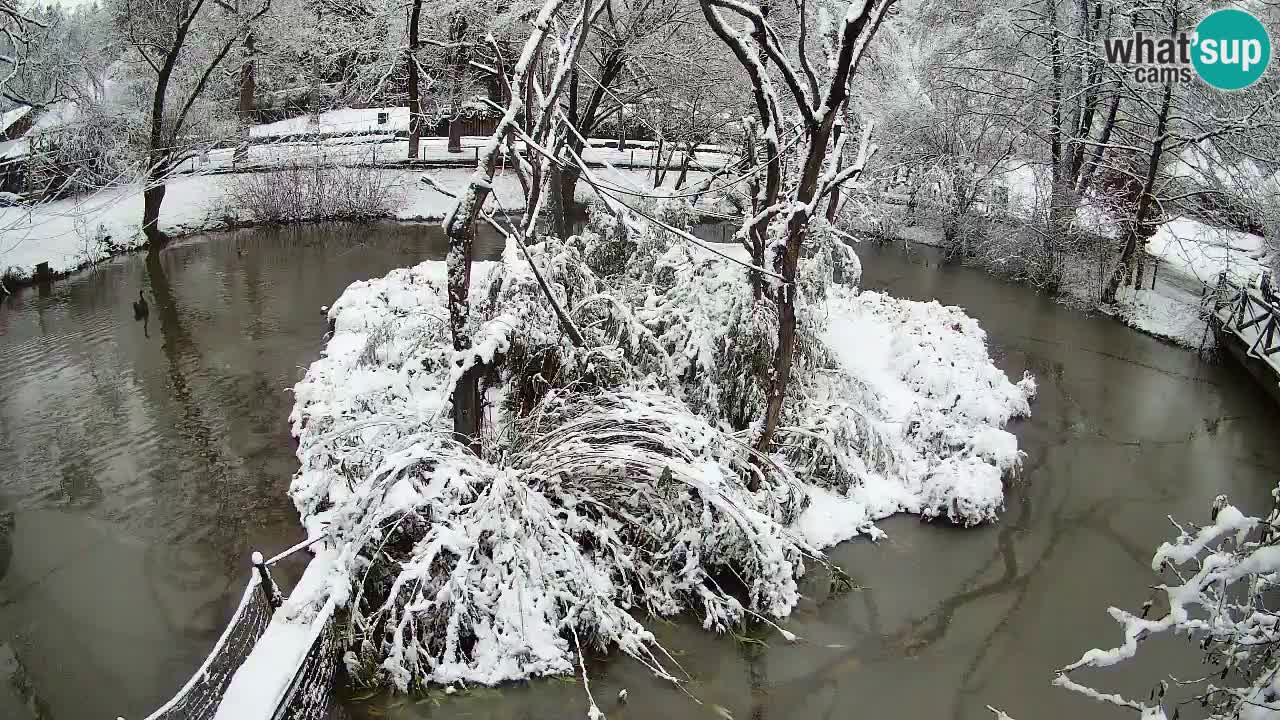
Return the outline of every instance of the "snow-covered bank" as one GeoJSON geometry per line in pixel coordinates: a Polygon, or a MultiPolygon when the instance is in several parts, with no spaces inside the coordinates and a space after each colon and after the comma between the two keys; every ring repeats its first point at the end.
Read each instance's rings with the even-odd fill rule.
{"type": "MultiPolygon", "coordinates": [[[[140,230],[143,200],[143,184],[136,183],[95,193],[36,205],[0,208],[0,270],[21,278],[31,276],[37,263],[48,262],[53,273],[65,274],[102,260],[114,254],[142,247],[145,240],[140,230]]],[[[168,184],[159,227],[171,235],[178,236],[227,226],[218,216],[218,202],[225,195],[228,176],[188,176],[174,179],[168,184]]]]}
{"type": "Polygon", "coordinates": [[[1264,240],[1259,236],[1212,226],[1190,219],[1180,218],[1161,225],[1146,246],[1148,255],[1156,260],[1154,268],[1149,261],[1141,288],[1123,287],[1117,297],[1117,315],[1134,328],[1189,348],[1198,348],[1206,338],[1207,318],[1200,303],[1207,288],[1214,288],[1222,275],[1235,284],[1256,285],[1263,270],[1264,240]]]}
{"type": "MultiPolygon", "coordinates": [[[[28,206],[0,207],[0,271],[19,279],[32,276],[38,263],[49,262],[51,272],[61,275],[73,272],[114,255],[143,247],[145,239],[141,232],[143,185],[139,182],[88,195],[28,206]]],[[[174,237],[244,225],[227,195],[236,181],[236,174],[178,175],[168,182],[159,222],[160,230],[174,237]]],[[[462,187],[472,171],[466,168],[412,169],[369,170],[391,176],[385,185],[393,189],[398,201],[387,219],[407,221],[440,220],[452,206],[452,200],[419,180],[425,172],[446,188],[462,187]]],[[[516,176],[501,172],[493,181],[495,204],[506,211],[523,211],[525,198],[516,176]]],[[[596,171],[609,182],[634,190],[641,190],[652,185],[643,171],[596,171]]],[[[584,182],[577,191],[578,201],[586,203],[593,195],[584,182]]],[[[691,182],[697,182],[704,174],[690,172],[691,182]]]]}
{"type": "Polygon", "coordinates": [[[1161,261],[1161,266],[1202,283],[1215,284],[1220,274],[1225,273],[1236,283],[1252,284],[1262,269],[1261,261],[1264,250],[1264,240],[1260,236],[1208,225],[1191,219],[1180,218],[1161,225],[1147,243],[1147,252],[1161,261]]]}
{"type": "MultiPolygon", "coordinates": [[[[1198,348],[1206,336],[1206,318],[1200,306],[1206,287],[1214,287],[1222,274],[1235,283],[1256,285],[1263,269],[1264,241],[1259,236],[1212,226],[1194,220],[1179,218],[1161,225],[1147,243],[1141,288],[1121,286],[1114,307],[1102,308],[1136,330],[1191,348],[1198,348]]],[[[1097,268],[1096,258],[1076,257],[1068,262],[1068,275],[1059,292],[1073,304],[1088,309],[1096,309],[1102,284],[1109,278],[1110,268],[1097,268]]],[[[923,220],[893,229],[893,239],[938,248],[944,247],[941,228],[936,222],[923,220]]],[[[993,223],[988,232],[1015,233],[1017,227],[993,223]]],[[[1000,267],[987,267],[979,258],[973,264],[1003,277],[1000,267]]]]}
{"type": "MultiPolygon", "coordinates": [[[[805,345],[778,452],[753,460],[748,429],[735,430],[734,414],[759,417],[750,363],[763,321],[742,269],[653,229],[621,242],[595,224],[583,238],[545,241],[530,251],[589,339],[585,348],[567,342],[522,257],[510,248],[502,262],[475,265],[471,287],[473,349],[455,356],[447,340],[444,263],[430,262],[351,285],[329,310],[335,333],[297,387],[293,423],[301,466],[290,492],[310,533],[333,532],[346,578],[331,589],[363,628],[347,659],[355,678],[409,688],[428,683],[491,683],[578,670],[580,648],[620,649],[667,677],[674,665],[633,617],[633,610],[664,616],[693,610],[709,630],[726,631],[746,617],[783,619],[798,602],[797,578],[821,559],[818,549],[860,534],[879,535],[873,521],[903,511],[967,524],[994,519],[1002,503],[1002,478],[1021,464],[1015,437],[1001,428],[1011,417],[1028,414],[1034,381],[1011,382],[990,362],[981,328],[960,310],[835,287],[813,293],[804,314],[805,345]],[[475,361],[491,366],[484,457],[474,457],[451,438],[449,387],[475,361]],[[741,593],[720,584],[729,576],[742,584],[741,593]]],[[[804,262],[829,285],[831,268],[819,259],[804,262]]]]}

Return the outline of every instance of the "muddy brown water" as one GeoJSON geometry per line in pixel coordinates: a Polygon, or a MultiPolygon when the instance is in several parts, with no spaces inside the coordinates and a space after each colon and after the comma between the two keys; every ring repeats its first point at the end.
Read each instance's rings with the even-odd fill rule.
{"type": "MultiPolygon", "coordinates": [[[[32,287],[0,302],[0,719],[141,718],[168,698],[199,664],[237,603],[252,549],[274,554],[302,536],[285,491],[296,465],[287,423],[291,387],[322,349],[322,311],[349,283],[444,253],[439,232],[409,225],[332,225],[216,234],[176,244],[150,268],[141,255],[121,258],[41,289],[32,287]],[[145,328],[129,307],[141,286],[152,304],[145,328]]],[[[1029,368],[1040,381],[1033,417],[1012,425],[1028,460],[1000,524],[964,530],[902,517],[881,522],[887,541],[846,543],[830,553],[861,587],[832,597],[820,572],[806,579],[807,598],[785,626],[805,640],[792,645],[763,630],[753,643],[705,634],[690,620],[651,623],[692,679],[684,695],[623,657],[594,658],[590,686],[610,718],[987,718],[990,703],[1024,720],[1130,716],[1049,686],[1053,670],[1093,646],[1109,646],[1120,638],[1105,611],[1110,603],[1135,608],[1149,595],[1151,551],[1171,532],[1165,515],[1202,520],[1214,495],[1224,491],[1242,506],[1265,510],[1280,467],[1274,407],[1237,367],[1214,365],[1101,317],[1085,317],[1024,289],[964,268],[939,268],[930,254],[862,247],[866,287],[963,306],[984,324],[997,362],[1013,379],[1029,368]],[[623,706],[615,698],[624,686],[631,699],[623,706]]],[[[344,715],[359,718],[566,718],[586,714],[581,681],[558,679],[493,690],[407,699],[342,690],[344,715]]],[[[1180,642],[1153,643],[1143,651],[1158,661],[1091,676],[1111,688],[1145,694],[1160,667],[1195,670],[1180,642]]],[[[301,571],[300,561],[283,565],[278,573],[287,587],[301,571]]],[[[500,246],[485,236],[480,252],[491,257],[500,246]]]]}

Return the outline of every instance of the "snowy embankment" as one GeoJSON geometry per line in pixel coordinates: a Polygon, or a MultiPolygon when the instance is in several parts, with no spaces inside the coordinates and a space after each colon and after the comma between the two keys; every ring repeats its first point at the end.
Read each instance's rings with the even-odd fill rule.
{"type": "Polygon", "coordinates": [[[1215,287],[1223,273],[1233,284],[1256,285],[1263,269],[1264,241],[1260,236],[1212,226],[1183,217],[1161,225],[1146,246],[1148,255],[1157,261],[1156,267],[1145,267],[1143,288],[1122,287],[1117,298],[1117,313],[1125,322],[1138,329],[1192,348],[1198,347],[1206,337],[1206,319],[1201,304],[1206,287],[1215,287]]]}
{"type": "MultiPolygon", "coordinates": [[[[1256,285],[1262,271],[1265,251],[1264,240],[1260,236],[1213,226],[1181,217],[1161,225],[1147,243],[1141,288],[1122,286],[1119,290],[1114,314],[1135,329],[1192,348],[1198,347],[1206,337],[1206,319],[1200,306],[1206,286],[1214,287],[1223,273],[1234,283],[1256,285]]],[[[943,245],[941,227],[934,225],[918,224],[898,229],[897,238],[937,248],[943,245]]],[[[1095,305],[1100,286],[1110,275],[1092,275],[1092,286],[1067,288],[1066,292],[1087,306],[1095,305]]],[[[1084,207],[1079,212],[1084,226],[1102,234],[1114,232],[1102,228],[1095,217],[1086,221],[1090,214],[1084,207]]]]}
{"type": "MultiPolygon", "coordinates": [[[[21,278],[30,277],[39,263],[48,262],[52,273],[67,274],[117,254],[142,247],[145,239],[141,232],[143,184],[137,183],[92,194],[28,206],[0,207],[0,276],[6,273],[21,278]]],[[[230,206],[228,193],[236,181],[236,174],[195,175],[177,175],[168,182],[159,222],[160,230],[174,237],[239,226],[235,208],[230,206]]],[[[407,221],[436,220],[443,218],[454,201],[419,180],[425,172],[447,187],[461,187],[473,171],[463,168],[370,170],[392,176],[388,184],[398,201],[388,219],[407,221]]],[[[523,211],[525,198],[517,178],[508,172],[496,175],[493,184],[496,205],[505,211],[523,211]]],[[[644,171],[596,171],[608,181],[635,192],[653,186],[644,171]]],[[[590,197],[590,189],[583,183],[579,184],[578,200],[585,203],[590,197]]],[[[696,182],[706,175],[690,171],[690,182],[696,182]]],[[[675,181],[674,172],[665,179],[668,185],[675,181]]]]}
{"type": "MultiPolygon", "coordinates": [[[[273,167],[288,163],[307,166],[339,164],[346,165],[401,167],[408,166],[408,140],[393,133],[387,134],[294,136],[277,139],[265,139],[250,146],[246,158],[237,162],[234,147],[218,148],[186,160],[174,170],[183,173],[233,172],[273,167]]],[[[619,150],[607,141],[597,140],[581,153],[588,165],[597,166],[607,163],[616,167],[651,169],[657,160],[653,144],[629,142],[627,150],[619,150]]],[[[420,139],[418,163],[459,166],[475,163],[478,149],[487,141],[487,137],[463,137],[461,153],[448,152],[446,138],[427,137],[420,139]]],[[[706,171],[719,169],[730,156],[715,150],[699,150],[691,160],[690,169],[706,171]]],[[[671,170],[678,172],[684,158],[683,151],[664,151],[661,161],[671,170]]],[[[523,143],[515,142],[516,150],[523,151],[523,143]]]]}
{"type": "MultiPolygon", "coordinates": [[[[296,387],[292,419],[301,467],[290,489],[309,534],[330,533],[339,547],[333,595],[355,618],[346,665],[358,682],[387,683],[404,690],[430,683],[491,683],[580,670],[582,648],[620,649],[671,680],[676,666],[632,615],[637,611],[663,616],[694,611],[708,630],[727,631],[746,619],[781,620],[795,607],[805,565],[827,565],[818,549],[861,534],[879,536],[874,520],[902,511],[969,524],[993,520],[1002,506],[1002,479],[1021,466],[1015,437],[1001,428],[1012,417],[1028,414],[1035,383],[1028,377],[1015,384],[990,362],[982,329],[960,310],[831,285],[831,255],[849,251],[837,242],[805,264],[810,302],[801,314],[803,342],[777,452],[759,457],[750,449],[750,419],[760,417],[760,386],[751,376],[769,336],[768,304],[753,303],[744,270],[650,227],[631,237],[594,221],[591,230],[564,243],[550,238],[530,251],[588,340],[584,348],[567,342],[522,257],[510,247],[501,262],[475,265],[471,287],[473,349],[454,353],[448,340],[444,263],[429,262],[350,286],[328,311],[334,330],[324,353],[296,387]],[[449,387],[477,361],[491,367],[482,458],[472,455],[451,437],[449,387]]],[[[856,257],[844,266],[843,277],[857,274],[856,257]]]]}

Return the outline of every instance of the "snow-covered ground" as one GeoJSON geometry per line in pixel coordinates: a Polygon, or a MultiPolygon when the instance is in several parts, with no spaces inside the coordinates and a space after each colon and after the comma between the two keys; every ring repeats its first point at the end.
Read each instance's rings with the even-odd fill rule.
{"type": "Polygon", "coordinates": [[[1148,262],[1142,289],[1122,288],[1117,298],[1117,313],[1127,323],[1136,328],[1192,348],[1198,347],[1205,340],[1206,320],[1200,304],[1207,286],[1214,287],[1223,273],[1235,284],[1256,285],[1263,268],[1264,240],[1259,236],[1212,226],[1191,219],[1179,218],[1162,225],[1146,245],[1147,253],[1157,260],[1154,283],[1149,279],[1153,270],[1148,262]]]}
{"type": "MultiPolygon", "coordinates": [[[[67,273],[100,261],[117,252],[140,248],[145,240],[140,231],[142,211],[142,183],[136,183],[81,196],[30,206],[0,207],[0,274],[8,270],[21,277],[30,276],[38,263],[48,262],[53,273],[67,273]]],[[[228,191],[236,181],[236,174],[179,175],[169,180],[159,222],[161,230],[175,237],[234,225],[234,210],[228,207],[228,191]]],[[[442,219],[454,202],[420,181],[425,172],[446,188],[462,188],[473,171],[463,168],[413,169],[389,168],[375,171],[391,175],[390,186],[401,201],[389,218],[410,221],[442,219]]],[[[507,212],[524,210],[523,194],[515,174],[499,173],[493,181],[495,206],[507,212]]],[[[595,173],[612,185],[640,192],[653,184],[643,171],[599,170],[595,173]]],[[[588,201],[593,195],[586,183],[579,183],[577,193],[579,201],[588,201]]],[[[689,182],[698,182],[706,174],[690,172],[689,182]]],[[[670,173],[665,180],[667,186],[675,182],[675,173],[670,173]]]]}
{"type": "MultiPolygon", "coordinates": [[[[238,163],[234,162],[235,149],[230,147],[214,149],[187,159],[176,168],[177,172],[209,172],[242,170],[276,166],[286,163],[309,165],[316,164],[402,165],[407,163],[408,141],[389,133],[349,137],[335,136],[322,136],[311,139],[293,137],[269,142],[255,143],[248,148],[248,158],[238,163]]],[[[630,143],[627,150],[620,150],[605,141],[595,141],[582,152],[583,160],[592,165],[607,163],[620,167],[653,168],[656,152],[652,143],[630,143]]],[[[486,137],[462,137],[462,153],[449,153],[446,138],[427,137],[421,139],[418,160],[429,163],[474,164],[477,151],[487,141],[486,137]]],[[[716,170],[727,160],[725,154],[709,150],[699,150],[691,161],[691,169],[716,170]]],[[[683,161],[683,152],[669,154],[664,149],[663,158],[669,169],[678,170],[683,161]]],[[[519,150],[523,145],[517,141],[516,145],[519,150]]]]}
{"type": "Polygon", "coordinates": [[[1149,334],[1168,339],[1188,348],[1198,348],[1206,338],[1206,323],[1200,304],[1201,296],[1199,292],[1188,288],[1183,280],[1172,276],[1172,272],[1162,277],[1158,276],[1154,288],[1150,285],[1138,290],[1128,287],[1120,287],[1117,297],[1116,314],[1130,326],[1149,334]]]}
{"type": "Polygon", "coordinates": [[[1250,285],[1260,272],[1264,241],[1260,236],[1208,225],[1191,219],[1179,218],[1160,226],[1156,233],[1147,243],[1147,253],[1162,260],[1161,271],[1166,267],[1185,276],[1211,285],[1216,283],[1220,273],[1226,272],[1233,281],[1250,285]]]}

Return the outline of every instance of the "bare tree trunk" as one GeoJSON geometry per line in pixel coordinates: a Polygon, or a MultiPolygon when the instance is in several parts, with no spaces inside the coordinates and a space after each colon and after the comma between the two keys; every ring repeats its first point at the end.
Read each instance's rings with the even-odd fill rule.
{"type": "MultiPolygon", "coordinates": [[[[797,268],[808,228],[809,212],[795,209],[815,206],[823,189],[818,182],[829,148],[832,130],[848,92],[848,82],[862,56],[862,52],[876,32],[893,0],[878,3],[867,1],[857,13],[851,5],[838,34],[839,41],[825,90],[820,90],[816,76],[806,62],[802,21],[798,55],[810,87],[805,93],[794,80],[787,83],[803,119],[802,131],[808,135],[808,146],[795,188],[789,193],[792,210],[788,211],[782,253],[773,260],[783,283],[773,292],[778,318],[778,340],[767,384],[765,418],[754,448],[762,458],[772,449],[791,375],[796,347],[797,268]]],[[[761,230],[776,216],[781,189],[781,162],[778,132],[782,127],[780,111],[760,54],[768,56],[786,70],[784,77],[797,78],[767,26],[767,5],[757,14],[730,3],[700,0],[702,11],[713,31],[733,52],[750,80],[768,158],[764,202],[751,221],[749,231],[761,230]],[[749,47],[739,32],[731,29],[715,5],[743,14],[754,27],[751,36],[757,48],[749,47]]],[[[753,237],[752,253],[759,247],[753,237]]],[[[750,482],[753,491],[759,479],[750,482]]]]}
{"type": "Polygon", "coordinates": [[[1106,148],[1115,127],[1121,98],[1121,94],[1118,90],[1113,96],[1106,120],[1099,138],[1098,144],[1090,164],[1082,173],[1078,182],[1077,193],[1082,196],[1086,193],[1090,185],[1099,172],[1104,159],[1106,148]]]}
{"type": "MultiPolygon", "coordinates": [[[[1098,86],[1102,78],[1102,65],[1097,57],[1091,57],[1087,69],[1082,69],[1081,73],[1085,86],[1076,136],[1084,140],[1091,139],[1096,110],[1100,97],[1098,86]]],[[[1092,27],[1088,21],[1088,11],[1089,0],[1079,0],[1079,7],[1081,26],[1086,43],[1093,43],[1101,31],[1101,2],[1095,6],[1092,27]]],[[[1078,143],[1072,146],[1069,179],[1072,185],[1078,187],[1081,181],[1081,174],[1087,149],[1086,145],[1078,143]]]]}
{"type": "Polygon", "coordinates": [[[462,153],[461,141],[463,129],[462,107],[467,58],[466,50],[463,44],[467,28],[466,18],[460,13],[454,16],[450,29],[450,39],[451,113],[448,129],[448,141],[447,150],[451,153],[462,153]]]}
{"type": "Polygon", "coordinates": [[[689,166],[695,153],[696,142],[688,142],[682,160],[680,171],[673,188],[680,191],[687,179],[689,166]]]}
{"type": "Polygon", "coordinates": [[[1124,223],[1125,233],[1120,258],[1103,293],[1102,302],[1106,304],[1114,303],[1121,284],[1129,274],[1130,268],[1139,246],[1154,234],[1155,229],[1150,217],[1155,206],[1153,192],[1164,149],[1165,136],[1171,104],[1172,92],[1172,83],[1167,83],[1157,121],[1151,150],[1148,156],[1145,176],[1132,218],[1124,223]]]}
{"type": "Polygon", "coordinates": [[[241,65],[239,90],[238,117],[241,127],[241,140],[234,153],[233,162],[240,163],[248,160],[255,109],[256,76],[255,37],[251,31],[246,37],[244,44],[244,57],[241,65]]]}
{"type": "Polygon", "coordinates": [[[544,226],[549,228],[550,233],[561,239],[567,238],[569,234],[569,222],[568,217],[571,206],[571,199],[569,207],[564,204],[563,185],[563,171],[559,164],[553,163],[549,165],[543,190],[546,194],[545,211],[550,224],[544,226]]]}
{"type": "Polygon", "coordinates": [[[147,241],[149,254],[157,254],[168,241],[168,236],[159,229],[159,217],[166,189],[164,180],[167,170],[168,151],[165,147],[163,123],[168,82],[178,55],[173,52],[173,62],[161,68],[153,96],[150,121],[148,163],[144,193],[142,229],[147,241]]]}
{"type": "Polygon", "coordinates": [[[420,152],[420,141],[422,126],[422,109],[418,63],[419,37],[419,28],[422,0],[413,0],[409,25],[409,43],[407,59],[408,71],[408,96],[409,130],[408,157],[411,161],[418,159],[420,152]]]}
{"type": "Polygon", "coordinates": [[[562,239],[572,234],[572,215],[576,205],[575,193],[581,170],[573,165],[568,165],[559,169],[559,176],[556,190],[559,194],[559,205],[562,211],[559,232],[562,239]]]}
{"type": "MultiPolygon", "coordinates": [[[[808,216],[804,213],[796,212],[791,214],[786,231],[786,241],[779,269],[785,284],[774,293],[778,316],[778,344],[773,363],[773,370],[766,392],[767,403],[763,427],[755,448],[762,454],[771,448],[779,424],[786,392],[790,381],[796,346],[797,317],[796,312],[796,276],[802,248],[808,233],[808,216]]],[[[817,194],[819,174],[824,161],[836,113],[828,112],[817,126],[812,128],[808,152],[795,193],[796,202],[810,204],[817,194]]]]}
{"type": "Polygon", "coordinates": [[[1066,94],[1062,42],[1062,33],[1059,27],[1058,0],[1045,0],[1051,26],[1050,35],[1050,46],[1052,78],[1050,144],[1051,148],[1051,182],[1047,232],[1043,234],[1042,247],[1044,264],[1040,273],[1042,282],[1053,283],[1057,273],[1057,250],[1069,231],[1074,209],[1067,183],[1070,148],[1065,147],[1063,108],[1063,99],[1066,94]]]}
{"type": "Polygon", "coordinates": [[[663,177],[663,171],[659,168],[663,167],[662,156],[665,145],[665,139],[660,135],[654,148],[653,165],[653,187],[656,188],[661,185],[663,177]]]}
{"type": "MultiPolygon", "coordinates": [[[[480,154],[476,171],[444,226],[449,242],[447,258],[449,320],[454,350],[459,353],[467,350],[472,342],[467,327],[470,314],[469,296],[471,273],[474,256],[475,224],[489,193],[504,139],[512,132],[521,118],[531,126],[533,105],[525,103],[532,93],[530,75],[540,48],[550,30],[552,19],[566,0],[547,0],[533,23],[533,30],[514,69],[510,84],[511,98],[506,111],[499,121],[485,152],[480,154]]],[[[452,392],[454,431],[459,440],[467,443],[473,452],[479,453],[482,412],[480,381],[483,374],[482,364],[474,362],[458,381],[452,392]]],[[[594,16],[588,16],[592,4],[587,2],[574,26],[584,34],[594,16]]],[[[571,53],[566,62],[575,63],[581,47],[581,36],[571,42],[571,53]]],[[[553,102],[561,88],[553,87],[549,92],[553,102]]],[[[530,193],[537,187],[536,164],[535,177],[530,183],[530,193]]],[[[537,137],[537,129],[529,135],[537,137]]]]}
{"type": "MultiPolygon", "coordinates": [[[[765,267],[765,244],[767,228],[762,223],[751,228],[749,235],[749,247],[752,264],[758,267],[765,267]]],[[[744,123],[743,160],[744,170],[753,167],[759,155],[757,144],[757,129],[755,123],[744,123]]],[[[753,217],[759,213],[761,186],[757,175],[753,172],[748,179],[751,206],[750,213],[753,217]]],[[[757,272],[750,272],[750,278],[754,299],[759,301],[766,293],[766,287],[763,275],[757,272]]]]}
{"type": "MultiPolygon", "coordinates": [[[[159,228],[160,213],[165,193],[165,177],[172,168],[186,118],[214,72],[225,59],[235,45],[235,34],[225,41],[200,72],[196,84],[171,121],[169,128],[165,128],[165,109],[170,80],[182,54],[192,26],[204,5],[204,0],[194,0],[187,6],[160,64],[155,64],[148,55],[148,60],[157,73],[150,109],[142,229],[147,239],[149,255],[157,254],[169,239],[159,228]]],[[[269,10],[269,2],[264,2],[260,8],[244,21],[243,30],[247,33],[252,24],[269,10]]],[[[157,48],[134,43],[134,47],[143,53],[157,48]]],[[[125,22],[133,22],[126,15],[125,22]]]]}
{"type": "MultiPolygon", "coordinates": [[[[840,197],[840,188],[836,187],[831,193],[826,212],[826,218],[828,222],[834,222],[838,208],[840,197]]],[[[842,136],[844,126],[843,119],[838,119],[834,128],[832,143],[837,146],[842,136]]],[[[842,156],[836,156],[836,170],[839,171],[842,161],[842,156]]]]}
{"type": "Polygon", "coordinates": [[[157,254],[167,243],[169,238],[159,227],[159,217],[166,189],[163,179],[149,177],[147,186],[144,190],[143,222],[142,227],[144,235],[147,239],[148,249],[148,254],[157,254]]]}

